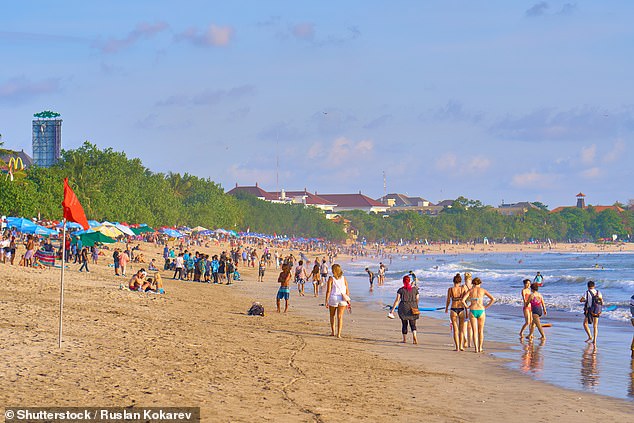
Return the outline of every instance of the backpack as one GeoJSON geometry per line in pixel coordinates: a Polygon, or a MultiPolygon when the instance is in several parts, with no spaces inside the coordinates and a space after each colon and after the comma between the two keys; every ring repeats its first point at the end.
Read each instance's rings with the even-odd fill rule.
{"type": "Polygon", "coordinates": [[[254,302],[248,311],[247,314],[251,316],[264,316],[264,309],[263,305],[257,302],[254,302]]]}
{"type": "Polygon", "coordinates": [[[597,295],[593,294],[589,289],[588,292],[592,298],[592,304],[587,310],[590,315],[594,317],[600,317],[600,316],[602,312],[602,308],[603,300],[599,297],[599,293],[597,289],[597,295]]]}

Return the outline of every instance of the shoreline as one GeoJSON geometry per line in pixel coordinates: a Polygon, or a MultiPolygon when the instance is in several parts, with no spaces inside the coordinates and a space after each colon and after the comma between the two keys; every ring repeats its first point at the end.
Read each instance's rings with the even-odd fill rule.
{"type": "MultiPolygon", "coordinates": [[[[400,325],[353,301],[353,313],[345,316],[343,340],[330,338],[328,320],[322,297],[299,297],[293,289],[289,314],[275,314],[276,270],[268,268],[264,283],[255,282],[257,270],[240,267],[244,282],[223,286],[170,280],[171,273],[163,271],[166,295],[143,294],[116,289],[125,279],[113,277],[109,256],[89,274],[77,273],[74,265],[67,274],[63,349],[56,349],[59,272],[19,268],[2,269],[6,282],[0,289],[1,326],[5,335],[6,360],[0,367],[3,380],[0,397],[6,405],[201,406],[203,421],[252,421],[255,415],[266,421],[369,421],[424,416],[436,421],[508,421],[509,416],[519,416],[518,421],[535,421],[526,411],[538,406],[550,420],[561,419],[583,421],[627,419],[633,411],[631,402],[568,390],[533,380],[504,366],[504,360],[488,354],[506,347],[485,340],[486,354],[454,353],[444,324],[427,317],[422,321],[418,346],[400,344],[400,325]],[[267,312],[265,318],[245,316],[252,301],[262,301],[267,312]],[[447,400],[460,397],[460,410],[448,407],[447,400]]],[[[155,246],[141,244],[147,258],[160,254],[155,246]]],[[[226,246],[193,249],[218,251],[226,246]]]]}

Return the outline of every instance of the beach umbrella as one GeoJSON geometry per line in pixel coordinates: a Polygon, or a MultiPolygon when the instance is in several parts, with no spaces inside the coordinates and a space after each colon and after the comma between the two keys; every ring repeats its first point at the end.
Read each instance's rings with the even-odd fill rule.
{"type": "Polygon", "coordinates": [[[49,236],[53,236],[58,235],[58,231],[54,229],[47,228],[43,226],[37,224],[33,233],[37,235],[49,236]]]}
{"type": "Polygon", "coordinates": [[[113,225],[124,234],[129,236],[133,236],[136,235],[130,228],[119,223],[117,223],[113,225]]]}
{"type": "Polygon", "coordinates": [[[194,232],[200,232],[207,231],[208,229],[201,226],[197,226],[191,230],[194,232]]]}
{"type": "Polygon", "coordinates": [[[100,222],[93,220],[88,220],[88,223],[91,228],[100,226],[101,224],[100,222]]]}
{"type": "Polygon", "coordinates": [[[180,232],[173,229],[168,228],[164,228],[163,230],[162,228],[162,232],[170,237],[177,238],[179,238],[183,236],[180,232]]]}
{"type": "Polygon", "coordinates": [[[19,232],[28,233],[30,232],[25,232],[25,230],[31,229],[35,228],[36,224],[32,221],[28,219],[19,217],[6,217],[7,228],[16,228],[19,232]]]}
{"type": "Polygon", "coordinates": [[[89,247],[93,246],[96,243],[115,243],[116,240],[106,235],[101,232],[87,232],[79,236],[82,242],[82,245],[89,247]]]}
{"type": "Polygon", "coordinates": [[[143,225],[136,228],[132,228],[131,230],[137,235],[144,233],[152,233],[156,232],[156,230],[146,225],[143,225]]]}
{"type": "MultiPolygon", "coordinates": [[[[79,223],[67,221],[66,224],[66,228],[69,229],[83,229],[83,227],[79,223]]],[[[63,222],[61,222],[55,227],[59,228],[63,228],[63,222]]]]}
{"type": "Polygon", "coordinates": [[[109,237],[114,238],[123,235],[123,232],[113,225],[102,224],[103,225],[93,228],[94,231],[99,232],[109,237]]]}

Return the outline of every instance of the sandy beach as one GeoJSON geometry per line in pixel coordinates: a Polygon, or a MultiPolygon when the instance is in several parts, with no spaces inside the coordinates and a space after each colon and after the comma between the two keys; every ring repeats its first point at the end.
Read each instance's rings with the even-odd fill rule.
{"type": "MultiPolygon", "coordinates": [[[[268,269],[264,283],[256,282],[256,270],[240,268],[243,281],[227,286],[170,280],[171,274],[164,271],[166,295],[137,293],[118,288],[128,280],[113,277],[109,250],[99,265],[91,266],[91,273],[77,273],[78,265],[70,265],[66,280],[63,349],[56,348],[60,269],[42,270],[0,265],[4,282],[0,288],[0,304],[4,359],[0,367],[0,401],[7,406],[200,406],[203,421],[396,421],[418,420],[433,421],[628,421],[634,411],[632,402],[571,391],[541,383],[504,368],[502,361],[487,354],[506,347],[487,342],[485,354],[454,353],[444,320],[424,319],[419,328],[421,345],[400,345],[400,322],[386,319],[385,315],[353,303],[353,314],[346,314],[343,340],[330,338],[327,314],[322,297],[298,297],[294,289],[288,314],[275,313],[274,297],[277,287],[275,269],[268,269]],[[253,301],[261,301],[266,309],[266,317],[250,317],[245,313],[253,301]]],[[[160,258],[159,248],[141,243],[146,258],[160,258]]],[[[219,252],[221,247],[197,248],[198,251],[219,252]]]]}

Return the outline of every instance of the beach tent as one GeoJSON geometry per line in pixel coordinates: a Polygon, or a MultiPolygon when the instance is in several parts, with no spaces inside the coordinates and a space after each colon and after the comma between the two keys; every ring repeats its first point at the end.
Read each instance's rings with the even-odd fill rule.
{"type": "Polygon", "coordinates": [[[117,223],[113,225],[124,234],[130,236],[135,236],[136,234],[128,227],[119,223],[117,223]]]}
{"type": "Polygon", "coordinates": [[[28,233],[24,230],[30,229],[34,229],[37,225],[32,221],[28,219],[19,217],[6,217],[7,228],[16,228],[19,232],[28,233]]]}
{"type": "Polygon", "coordinates": [[[142,225],[136,228],[131,228],[132,232],[133,232],[137,235],[144,233],[152,233],[156,232],[156,230],[146,225],[142,225]]]}
{"type": "Polygon", "coordinates": [[[82,241],[82,245],[88,247],[92,247],[96,243],[114,243],[117,241],[110,237],[105,235],[101,232],[87,232],[80,235],[79,237],[82,241]]]}

